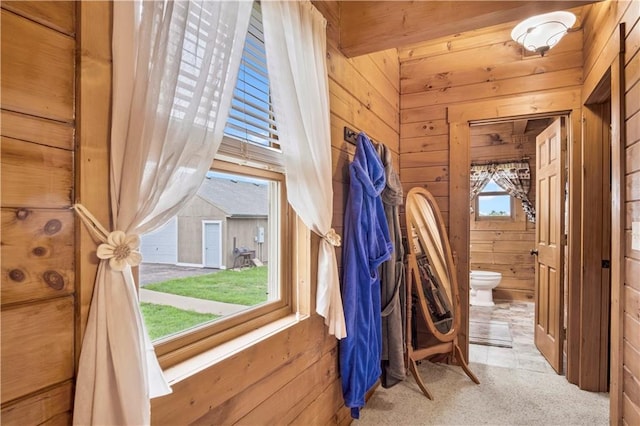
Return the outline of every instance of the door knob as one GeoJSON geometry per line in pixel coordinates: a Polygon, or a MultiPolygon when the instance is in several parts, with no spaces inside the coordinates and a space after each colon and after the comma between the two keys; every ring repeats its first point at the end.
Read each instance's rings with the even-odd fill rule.
{"type": "Polygon", "coordinates": [[[538,254],[538,250],[536,249],[531,249],[530,252],[531,255],[537,256],[538,254]]]}

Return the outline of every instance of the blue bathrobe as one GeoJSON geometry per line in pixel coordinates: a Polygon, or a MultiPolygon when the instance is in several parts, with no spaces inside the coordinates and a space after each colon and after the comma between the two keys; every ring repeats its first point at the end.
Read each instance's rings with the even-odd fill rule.
{"type": "Polygon", "coordinates": [[[343,272],[342,291],[347,337],[340,341],[340,368],[345,405],[351,408],[352,418],[359,418],[359,409],[364,406],[366,393],[381,376],[381,311],[379,265],[391,257],[393,250],[381,197],[386,182],[384,167],[371,141],[364,133],[359,133],[357,140],[355,156],[349,168],[350,174],[350,185],[344,220],[342,268],[343,272]]]}

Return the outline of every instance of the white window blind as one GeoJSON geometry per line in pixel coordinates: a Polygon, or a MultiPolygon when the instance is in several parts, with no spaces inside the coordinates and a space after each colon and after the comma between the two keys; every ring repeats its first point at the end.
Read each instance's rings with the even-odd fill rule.
{"type": "MultiPolygon", "coordinates": [[[[212,130],[216,121],[216,114],[217,108],[211,108],[209,103],[202,101],[209,99],[214,103],[220,103],[221,93],[217,93],[215,85],[201,83],[203,87],[198,87],[198,83],[201,73],[209,72],[208,65],[204,65],[211,61],[211,57],[205,58],[205,53],[209,44],[214,44],[223,50],[233,42],[234,32],[217,31],[221,25],[213,15],[210,9],[197,2],[175,2],[174,7],[185,11],[174,14],[170,24],[170,33],[166,40],[157,40],[156,44],[166,43],[166,53],[170,58],[168,62],[179,60],[180,64],[177,76],[177,84],[169,116],[176,121],[190,121],[196,126],[212,130]],[[216,37],[206,37],[201,34],[212,34],[216,37]],[[196,95],[202,91],[202,96],[196,95]]],[[[214,62],[210,66],[228,67],[228,59],[214,62]]],[[[167,76],[168,82],[172,76],[167,76]]],[[[138,13],[142,13],[141,6],[138,13]]],[[[154,49],[161,49],[159,45],[154,49]]],[[[171,72],[168,68],[165,72],[171,72]]],[[[164,105],[166,101],[159,104],[164,105]]]]}
{"type": "Polygon", "coordinates": [[[225,129],[225,136],[216,157],[236,162],[247,163],[255,166],[282,171],[282,159],[276,125],[270,100],[270,93],[265,50],[261,12],[259,2],[254,2],[251,18],[246,39],[230,112],[225,129]]]}

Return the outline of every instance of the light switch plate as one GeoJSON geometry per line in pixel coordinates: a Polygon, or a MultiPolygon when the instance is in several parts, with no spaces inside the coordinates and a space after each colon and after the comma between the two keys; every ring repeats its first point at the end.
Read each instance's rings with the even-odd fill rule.
{"type": "Polygon", "coordinates": [[[631,242],[632,250],[636,250],[640,251],[640,222],[632,222],[632,240],[631,242]]]}

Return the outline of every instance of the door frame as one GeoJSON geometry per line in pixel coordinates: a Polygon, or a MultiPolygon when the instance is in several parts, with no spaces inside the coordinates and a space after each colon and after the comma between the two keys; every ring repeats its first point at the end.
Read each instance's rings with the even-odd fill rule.
{"type": "Polygon", "coordinates": [[[607,46],[601,53],[594,64],[585,76],[581,103],[586,104],[599,89],[602,81],[610,73],[611,131],[611,266],[610,345],[609,372],[610,418],[613,425],[622,419],[623,389],[623,324],[624,306],[622,302],[624,295],[625,255],[625,193],[624,189],[625,179],[625,132],[624,119],[625,115],[624,74],[625,65],[624,58],[625,23],[623,21],[613,33],[607,46]]]}
{"type": "MultiPolygon", "coordinates": [[[[580,326],[583,331],[580,338],[581,346],[580,369],[581,373],[578,385],[581,389],[600,392],[608,392],[609,364],[609,341],[610,323],[611,267],[607,272],[602,262],[611,259],[611,203],[609,191],[611,186],[609,164],[611,155],[610,102],[605,102],[600,98],[583,104],[583,118],[582,123],[584,146],[582,158],[585,171],[593,171],[585,173],[583,183],[583,191],[584,205],[591,207],[583,213],[582,244],[582,290],[580,294],[581,312],[580,326]]],[[[610,97],[609,78],[605,78],[600,86],[606,90],[599,90],[602,96],[610,97]]]]}
{"type": "MultiPolygon", "coordinates": [[[[525,94],[460,104],[448,107],[448,115],[450,144],[449,155],[450,170],[449,197],[450,202],[449,233],[459,283],[462,320],[459,337],[461,350],[468,358],[469,338],[469,273],[470,213],[468,209],[470,185],[469,178],[470,162],[470,124],[479,121],[533,118],[541,116],[567,116],[567,142],[569,165],[568,179],[571,185],[580,185],[582,176],[580,165],[582,140],[580,132],[574,129],[580,129],[581,105],[581,86],[571,88],[543,91],[533,94],[525,94]]],[[[572,273],[580,260],[579,255],[574,256],[570,248],[578,242],[571,237],[580,235],[580,210],[575,207],[581,204],[580,191],[569,191],[569,240],[568,273],[569,292],[580,284],[575,280],[576,272],[572,273]]],[[[567,329],[567,357],[572,349],[569,343],[571,332],[567,329]]],[[[568,317],[572,316],[570,303],[568,309],[568,317]]]]}

